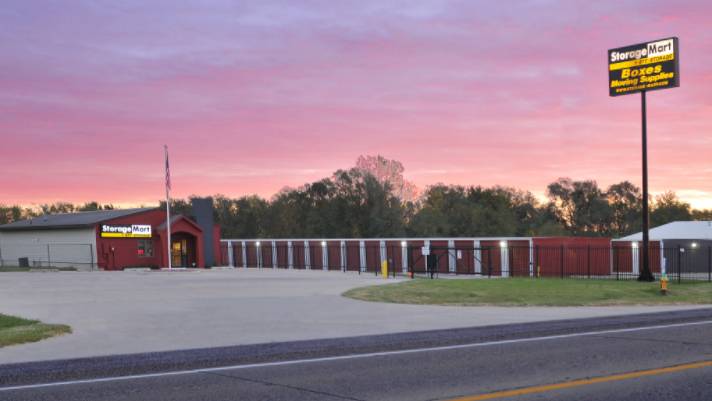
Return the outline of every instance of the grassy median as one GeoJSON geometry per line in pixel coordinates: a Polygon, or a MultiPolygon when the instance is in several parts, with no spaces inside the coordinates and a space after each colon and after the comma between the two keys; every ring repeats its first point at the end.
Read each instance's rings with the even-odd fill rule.
{"type": "Polygon", "coordinates": [[[51,337],[72,332],[68,325],[50,324],[46,324],[36,320],[30,320],[12,316],[0,314],[0,347],[24,343],[39,341],[51,337]]]}
{"type": "Polygon", "coordinates": [[[399,283],[358,288],[347,291],[343,295],[350,298],[366,301],[413,304],[476,306],[488,305],[511,306],[587,306],[632,305],[697,304],[712,304],[712,283],[702,282],[671,283],[668,295],[660,295],[659,282],[649,283],[642,283],[635,281],[539,279],[520,278],[506,279],[442,279],[438,280],[420,279],[399,283]]]}

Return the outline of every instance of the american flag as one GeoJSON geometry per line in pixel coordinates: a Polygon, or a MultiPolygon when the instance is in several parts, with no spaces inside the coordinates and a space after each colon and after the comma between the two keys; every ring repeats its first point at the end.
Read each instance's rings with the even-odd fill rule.
{"type": "Polygon", "coordinates": [[[168,150],[167,145],[164,145],[165,153],[165,181],[166,187],[169,191],[171,188],[170,170],[169,163],[168,150]]]}

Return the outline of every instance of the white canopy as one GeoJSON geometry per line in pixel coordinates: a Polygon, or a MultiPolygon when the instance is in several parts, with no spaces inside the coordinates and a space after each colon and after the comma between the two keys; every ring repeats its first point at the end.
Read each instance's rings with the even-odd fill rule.
{"type": "MultiPolygon", "coordinates": [[[[653,228],[649,232],[649,240],[684,239],[712,240],[712,221],[677,221],[653,228]]],[[[641,232],[618,239],[620,241],[642,241],[642,232],[641,232]]]]}

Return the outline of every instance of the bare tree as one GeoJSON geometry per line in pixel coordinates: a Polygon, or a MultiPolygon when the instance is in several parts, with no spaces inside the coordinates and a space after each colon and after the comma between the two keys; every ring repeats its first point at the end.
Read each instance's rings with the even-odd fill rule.
{"type": "Polygon", "coordinates": [[[402,163],[396,160],[388,159],[380,155],[374,156],[365,156],[361,155],[356,162],[356,168],[369,173],[375,177],[381,184],[389,184],[395,196],[399,198],[402,202],[413,202],[419,197],[419,190],[413,183],[405,179],[403,174],[404,170],[402,163]]]}

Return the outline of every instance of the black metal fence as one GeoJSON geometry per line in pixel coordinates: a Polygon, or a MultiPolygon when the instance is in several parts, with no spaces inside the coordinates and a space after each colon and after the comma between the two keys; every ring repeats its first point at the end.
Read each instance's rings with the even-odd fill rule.
{"type": "MultiPolygon", "coordinates": [[[[429,256],[424,256],[419,249],[408,249],[412,256],[409,266],[409,271],[415,274],[423,274],[435,277],[440,274],[464,274],[494,277],[522,277],[574,279],[607,279],[626,280],[637,279],[642,268],[642,258],[641,249],[630,247],[547,247],[543,246],[521,247],[508,247],[458,248],[431,248],[429,256]]],[[[650,268],[655,277],[665,274],[672,280],[702,280],[712,282],[712,246],[701,248],[689,248],[675,247],[650,249],[650,268]]]]}
{"type": "MultiPolygon", "coordinates": [[[[361,273],[381,274],[382,262],[386,262],[388,275],[423,275],[433,277],[441,275],[465,275],[495,277],[516,277],[582,279],[604,279],[627,280],[637,279],[642,266],[641,249],[629,246],[596,247],[588,246],[506,246],[474,247],[430,247],[426,250],[423,246],[369,244],[325,242],[316,246],[305,246],[297,241],[290,247],[286,244],[272,244],[267,241],[258,246],[253,243],[246,244],[245,248],[238,242],[232,243],[233,249],[229,252],[227,243],[222,244],[222,262],[237,267],[248,267],[280,269],[350,271],[361,273]]],[[[658,278],[664,273],[672,280],[699,280],[712,281],[712,246],[693,248],[671,247],[650,249],[650,269],[658,278]]]]}

